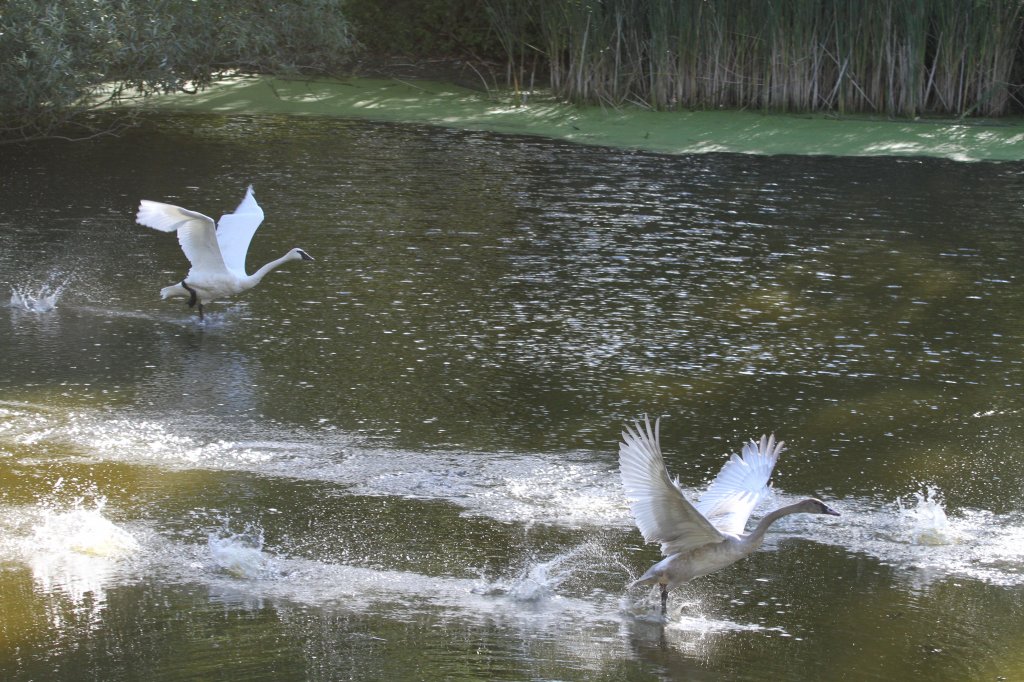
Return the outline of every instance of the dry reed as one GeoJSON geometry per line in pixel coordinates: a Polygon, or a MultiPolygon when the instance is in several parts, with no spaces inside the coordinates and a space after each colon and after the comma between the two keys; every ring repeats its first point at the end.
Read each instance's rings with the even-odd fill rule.
{"type": "Polygon", "coordinates": [[[654,108],[747,108],[784,111],[872,112],[904,117],[925,114],[994,116],[1023,111],[1021,78],[1024,73],[1024,0],[488,0],[494,25],[510,55],[524,53],[523,44],[546,57],[553,91],[569,100],[616,105],[630,102],[654,108]]]}

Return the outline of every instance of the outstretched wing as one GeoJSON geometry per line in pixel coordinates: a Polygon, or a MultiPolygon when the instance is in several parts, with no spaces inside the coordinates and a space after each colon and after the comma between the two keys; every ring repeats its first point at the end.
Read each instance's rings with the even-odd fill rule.
{"type": "Polygon", "coordinates": [[[246,276],[245,262],[247,252],[252,238],[264,218],[264,212],[255,200],[253,188],[250,184],[242,201],[233,213],[222,215],[217,227],[216,237],[226,268],[242,278],[246,276]]]}
{"type": "Polygon", "coordinates": [[[165,232],[176,232],[181,248],[191,264],[190,275],[200,272],[204,274],[218,274],[224,272],[225,264],[216,238],[214,221],[206,215],[170,204],[146,200],[142,200],[136,218],[138,223],[165,232]]]}
{"type": "Polygon", "coordinates": [[[627,425],[623,431],[619,454],[620,474],[626,496],[639,529],[647,542],[660,542],[662,553],[667,556],[711,543],[721,542],[724,537],[684,496],[678,486],[671,481],[663,461],[658,435],[660,420],[656,421],[653,432],[649,420],[645,416],[645,429],[637,422],[634,428],[627,425]]]}
{"type": "Polygon", "coordinates": [[[768,483],[779,455],[784,450],[784,443],[775,441],[774,435],[762,437],[759,443],[752,440],[743,447],[741,455],[732,454],[695,507],[722,533],[738,535],[744,532],[746,523],[752,511],[769,493],[768,483]]]}

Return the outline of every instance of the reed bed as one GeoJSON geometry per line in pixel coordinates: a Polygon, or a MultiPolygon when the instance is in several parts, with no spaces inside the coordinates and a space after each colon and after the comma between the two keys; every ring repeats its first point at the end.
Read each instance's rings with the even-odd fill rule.
{"type": "Polygon", "coordinates": [[[795,112],[882,113],[894,116],[914,116],[923,114],[995,116],[1024,111],[1024,0],[488,0],[493,25],[510,55],[533,51],[546,57],[553,91],[569,100],[617,105],[629,102],[653,108],[747,108],[795,112]]]}

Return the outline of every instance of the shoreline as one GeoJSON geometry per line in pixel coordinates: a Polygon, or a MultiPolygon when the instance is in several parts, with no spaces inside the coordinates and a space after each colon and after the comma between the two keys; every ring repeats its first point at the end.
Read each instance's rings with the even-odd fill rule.
{"type": "Polygon", "coordinates": [[[510,93],[483,92],[440,81],[373,78],[297,79],[262,77],[241,77],[224,80],[197,94],[157,95],[127,106],[147,110],[176,110],[226,114],[277,114],[354,118],[546,137],[584,144],[679,155],[719,152],[764,155],[796,154],[801,155],[928,157],[964,161],[1024,161],[1024,119],[1014,118],[991,121],[896,120],[862,117],[835,118],[819,114],[769,114],[741,111],[656,111],[570,105],[537,94],[516,105],[510,93]]]}

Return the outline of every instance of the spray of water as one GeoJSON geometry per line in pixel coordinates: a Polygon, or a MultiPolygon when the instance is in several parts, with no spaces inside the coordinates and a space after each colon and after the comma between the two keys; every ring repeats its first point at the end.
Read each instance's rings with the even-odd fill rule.
{"type": "Polygon", "coordinates": [[[936,546],[954,544],[961,539],[946,515],[940,492],[936,487],[926,485],[920,490],[913,493],[914,504],[904,504],[903,498],[898,498],[896,503],[901,523],[910,543],[915,545],[936,546]]]}
{"type": "Polygon", "coordinates": [[[103,607],[106,589],[117,581],[126,561],[134,559],[141,545],[132,534],[106,517],[104,511],[106,500],[91,483],[83,484],[61,478],[56,481],[50,491],[38,498],[36,505],[7,511],[0,533],[6,537],[0,545],[7,555],[23,562],[30,568],[34,580],[40,590],[60,594],[77,611],[89,612],[103,607]]]}
{"type": "Polygon", "coordinates": [[[225,519],[223,527],[217,531],[208,535],[208,547],[211,559],[216,568],[238,578],[251,579],[263,579],[277,577],[278,571],[274,558],[264,551],[264,531],[257,523],[246,523],[242,532],[232,532],[230,519],[225,519]]]}
{"type": "Polygon", "coordinates": [[[60,272],[50,273],[47,282],[37,287],[29,285],[22,285],[12,286],[9,308],[37,313],[43,313],[51,311],[56,308],[59,298],[71,279],[60,272]]]}
{"type": "Polygon", "coordinates": [[[9,306],[13,308],[37,313],[48,312],[54,309],[61,292],[60,288],[52,290],[45,287],[39,289],[34,292],[24,289],[13,287],[9,306]]]}
{"type": "Polygon", "coordinates": [[[530,559],[510,577],[485,582],[473,592],[493,596],[505,596],[515,602],[536,605],[556,601],[561,598],[558,593],[560,587],[578,577],[581,573],[593,570],[595,566],[603,565],[601,559],[608,552],[597,542],[586,542],[545,560],[530,559]]]}
{"type": "Polygon", "coordinates": [[[106,518],[103,513],[107,500],[91,485],[81,492],[69,491],[70,499],[64,492],[69,485],[62,477],[54,483],[51,494],[38,501],[37,510],[39,517],[27,545],[34,554],[67,555],[77,555],[106,558],[115,558],[127,556],[137,550],[139,545],[132,535],[106,518]]]}

